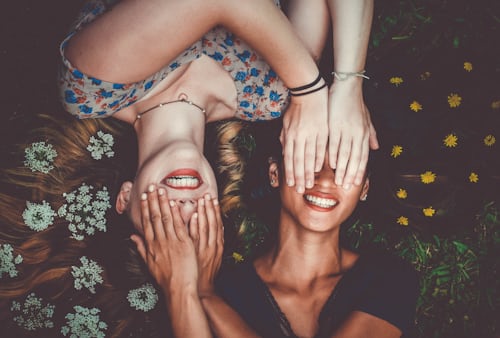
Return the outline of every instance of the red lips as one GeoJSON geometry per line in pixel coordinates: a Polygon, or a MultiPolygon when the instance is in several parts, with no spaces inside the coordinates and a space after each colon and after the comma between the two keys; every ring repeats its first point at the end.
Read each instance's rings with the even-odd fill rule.
{"type": "Polygon", "coordinates": [[[174,171],[170,173],[164,178],[162,182],[169,187],[173,189],[186,190],[193,190],[199,188],[203,182],[199,173],[199,172],[193,169],[183,168],[185,169],[179,169],[174,171]],[[196,180],[196,181],[189,182],[189,185],[181,186],[179,181],[183,179],[187,179],[196,180]],[[174,183],[177,179],[179,184],[174,183]]]}

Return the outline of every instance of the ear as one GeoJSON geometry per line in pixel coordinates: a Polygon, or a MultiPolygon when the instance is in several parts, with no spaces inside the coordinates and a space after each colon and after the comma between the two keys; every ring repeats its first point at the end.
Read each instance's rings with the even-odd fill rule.
{"type": "Polygon", "coordinates": [[[367,195],[368,195],[369,187],[369,178],[368,176],[365,180],[365,181],[361,190],[360,197],[360,201],[366,201],[367,195]]]}
{"type": "Polygon", "coordinates": [[[268,174],[269,180],[271,187],[275,188],[279,187],[279,170],[278,163],[273,159],[271,158],[268,160],[269,164],[269,169],[268,174]]]}
{"type": "Polygon", "coordinates": [[[130,195],[133,184],[132,182],[128,181],[127,181],[123,183],[119,192],[116,199],[115,208],[118,214],[123,214],[127,208],[130,199],[130,195]]]}

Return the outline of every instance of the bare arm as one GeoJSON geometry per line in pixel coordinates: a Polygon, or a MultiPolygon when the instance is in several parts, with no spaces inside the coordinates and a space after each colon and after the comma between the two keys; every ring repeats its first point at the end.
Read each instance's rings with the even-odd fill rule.
{"type": "MultiPolygon", "coordinates": [[[[365,105],[362,90],[362,77],[352,76],[342,81],[335,78],[330,90],[329,107],[329,151],[330,165],[336,169],[336,183],[347,188],[353,183],[358,185],[362,182],[368,158],[369,148],[378,149],[378,144],[375,130],[371,121],[369,112],[365,105]]],[[[364,70],[373,13],[373,0],[328,0],[332,20],[334,53],[333,60],[333,70],[337,72],[358,72],[364,70]]]]}
{"type": "Polygon", "coordinates": [[[113,82],[128,83],[139,81],[159,70],[215,26],[222,25],[245,41],[264,57],[288,87],[296,87],[312,81],[318,73],[317,67],[284,15],[271,0],[234,1],[230,0],[148,0],[124,0],[85,27],[72,38],[66,50],[67,58],[80,70],[90,75],[113,82]]]}
{"type": "Polygon", "coordinates": [[[134,234],[132,240],[136,243],[139,253],[144,260],[153,276],[162,289],[168,309],[175,337],[212,338],[208,322],[200,302],[197,289],[198,279],[198,270],[194,245],[188,233],[177,205],[169,205],[165,190],[161,188],[149,192],[141,202],[141,212],[144,231],[144,239],[134,234]]]}

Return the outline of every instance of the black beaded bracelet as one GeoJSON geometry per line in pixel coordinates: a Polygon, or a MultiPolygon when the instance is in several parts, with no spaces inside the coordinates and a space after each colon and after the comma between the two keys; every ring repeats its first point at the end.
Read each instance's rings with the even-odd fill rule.
{"type": "Polygon", "coordinates": [[[318,91],[326,87],[327,85],[326,81],[324,84],[320,86],[309,91],[298,93],[294,93],[290,91],[290,96],[301,96],[313,93],[318,91]]]}
{"type": "Polygon", "coordinates": [[[293,88],[289,88],[290,93],[291,92],[295,92],[305,90],[311,88],[316,85],[320,81],[322,77],[321,78],[321,73],[319,73],[316,79],[310,83],[305,85],[293,88]]]}

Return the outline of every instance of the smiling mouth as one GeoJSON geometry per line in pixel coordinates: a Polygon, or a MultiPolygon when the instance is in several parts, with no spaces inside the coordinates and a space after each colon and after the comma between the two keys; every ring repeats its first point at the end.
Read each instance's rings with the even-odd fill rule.
{"type": "Polygon", "coordinates": [[[337,204],[338,202],[335,200],[330,198],[326,198],[313,195],[304,195],[304,200],[305,198],[306,202],[312,206],[323,209],[330,210],[334,208],[337,204]]]}
{"type": "Polygon", "coordinates": [[[196,189],[202,185],[202,181],[200,175],[196,170],[190,169],[179,169],[167,175],[163,181],[165,185],[171,188],[176,189],[196,189]]]}

